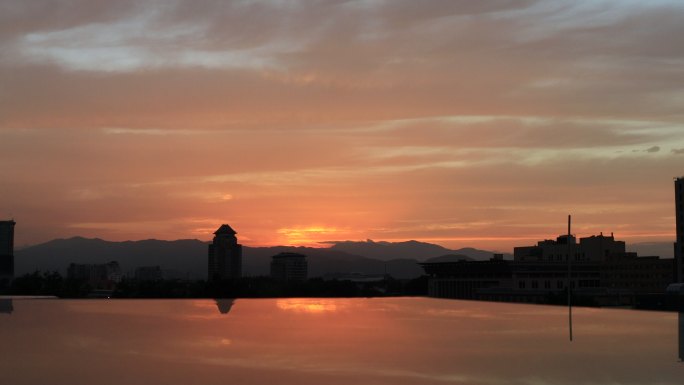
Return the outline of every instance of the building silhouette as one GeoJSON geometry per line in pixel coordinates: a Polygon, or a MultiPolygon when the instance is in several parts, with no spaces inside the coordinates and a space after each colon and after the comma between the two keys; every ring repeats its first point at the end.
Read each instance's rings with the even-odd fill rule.
{"type": "Polygon", "coordinates": [[[163,272],[160,266],[141,266],[136,268],[134,274],[135,279],[139,281],[158,281],[163,279],[163,272]]]}
{"type": "Polygon", "coordinates": [[[104,264],[79,264],[71,263],[67,269],[67,278],[70,279],[84,281],[88,283],[93,289],[108,290],[114,289],[117,283],[121,282],[122,274],[119,264],[115,260],[104,264]]]}
{"type": "Polygon", "coordinates": [[[674,254],[676,263],[676,282],[684,282],[684,177],[675,178],[675,201],[676,233],[676,241],[674,247],[674,254]]]}
{"type": "Polygon", "coordinates": [[[14,277],[14,231],[15,221],[11,220],[0,221],[0,287],[7,285],[14,277]]]}
{"type": "Polygon", "coordinates": [[[425,263],[421,264],[429,276],[428,295],[435,297],[523,302],[544,303],[554,298],[561,298],[568,286],[568,281],[573,293],[592,298],[597,304],[614,305],[631,305],[636,295],[664,292],[673,279],[674,260],[655,257],[640,257],[635,253],[626,252],[625,242],[615,240],[614,236],[601,235],[577,239],[571,235],[562,235],[553,240],[543,240],[533,246],[515,247],[513,261],[503,260],[500,256],[488,261],[468,261],[425,263]],[[572,265],[572,275],[568,280],[568,259],[572,265]]]}
{"type": "Polygon", "coordinates": [[[307,257],[303,254],[288,252],[282,252],[272,257],[271,265],[270,267],[271,277],[276,280],[285,281],[303,281],[307,279],[308,275],[308,266],[307,257]]]}
{"type": "Polygon", "coordinates": [[[208,247],[208,280],[231,279],[241,278],[242,274],[242,245],[237,243],[236,233],[228,224],[222,224],[215,233],[212,243],[208,247]]]}

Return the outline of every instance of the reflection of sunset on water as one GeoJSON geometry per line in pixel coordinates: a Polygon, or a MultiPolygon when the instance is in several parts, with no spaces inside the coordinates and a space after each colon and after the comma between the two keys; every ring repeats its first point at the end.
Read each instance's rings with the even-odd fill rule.
{"type": "Polygon", "coordinates": [[[276,303],[277,307],[282,310],[289,311],[313,313],[317,313],[334,312],[338,311],[340,304],[334,300],[301,299],[279,299],[276,303]]]}
{"type": "Polygon", "coordinates": [[[14,300],[12,314],[0,318],[0,369],[3,373],[2,384],[125,384],[130,385],[165,384],[221,385],[228,382],[251,384],[274,383],[306,385],[378,384],[407,385],[421,384],[436,385],[448,383],[483,385],[542,383],[552,385],[597,384],[609,383],[619,385],[656,383],[670,385],[681,383],[681,366],[677,360],[677,314],[671,313],[577,308],[574,312],[576,339],[570,344],[566,339],[567,309],[560,307],[419,298],[303,298],[289,299],[135,300],[96,301],[42,300],[14,300]]]}

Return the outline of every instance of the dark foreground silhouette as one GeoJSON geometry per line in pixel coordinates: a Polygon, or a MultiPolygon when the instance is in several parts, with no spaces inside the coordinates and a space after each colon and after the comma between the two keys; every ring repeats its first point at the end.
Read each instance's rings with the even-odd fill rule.
{"type": "Polygon", "coordinates": [[[9,295],[49,295],[64,298],[110,297],[115,298],[257,298],[280,297],[366,297],[427,295],[427,276],[409,280],[397,280],[387,276],[383,279],[371,282],[357,282],[346,280],[314,278],[303,281],[288,282],[275,280],[269,277],[246,277],[235,279],[213,281],[195,280],[149,280],[123,279],[112,290],[95,290],[87,281],[65,278],[55,272],[33,272],[16,278],[10,287],[2,290],[0,294],[9,295]]]}

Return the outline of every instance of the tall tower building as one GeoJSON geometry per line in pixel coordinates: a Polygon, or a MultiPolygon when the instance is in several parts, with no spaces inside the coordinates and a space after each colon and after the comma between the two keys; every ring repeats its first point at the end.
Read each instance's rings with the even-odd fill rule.
{"type": "Polygon", "coordinates": [[[242,273],[242,245],[237,243],[236,233],[228,224],[222,224],[214,234],[213,242],[209,245],[208,254],[208,280],[241,278],[242,273]]]}
{"type": "Polygon", "coordinates": [[[0,286],[5,285],[14,278],[14,230],[15,223],[12,219],[8,221],[0,221],[0,286]]]}
{"type": "Polygon", "coordinates": [[[675,259],[676,273],[675,277],[678,282],[684,282],[684,177],[675,178],[675,203],[676,209],[675,213],[676,219],[676,231],[675,254],[674,252],[675,259]]]}

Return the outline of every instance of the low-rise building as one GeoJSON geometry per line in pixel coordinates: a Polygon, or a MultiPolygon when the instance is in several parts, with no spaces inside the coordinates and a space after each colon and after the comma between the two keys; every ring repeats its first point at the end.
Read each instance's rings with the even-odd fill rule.
{"type": "Polygon", "coordinates": [[[163,279],[163,274],[162,270],[160,266],[143,266],[136,268],[134,275],[135,279],[139,281],[158,281],[163,279]]]}
{"type": "Polygon", "coordinates": [[[656,256],[652,256],[638,257],[636,253],[624,253],[626,254],[610,256],[607,260],[602,271],[601,281],[604,287],[611,289],[625,290],[631,293],[643,294],[648,293],[663,293],[674,280],[673,267],[674,269],[674,259],[662,259],[656,256]]]}
{"type": "Polygon", "coordinates": [[[303,281],[307,279],[308,275],[308,266],[307,257],[303,254],[287,252],[283,252],[273,256],[270,268],[271,276],[274,279],[284,281],[303,281]]]}
{"type": "Polygon", "coordinates": [[[420,263],[430,277],[428,284],[428,295],[432,297],[464,299],[476,299],[481,289],[494,288],[508,288],[512,287],[513,278],[511,266],[511,262],[494,258],[489,261],[468,261],[425,263],[420,263]]]}
{"type": "Polygon", "coordinates": [[[651,293],[663,293],[669,284],[674,281],[674,260],[655,257],[641,257],[625,251],[625,242],[615,240],[614,236],[600,235],[580,239],[579,244],[573,235],[562,235],[553,240],[540,241],[534,246],[515,247],[513,261],[504,261],[499,258],[488,261],[466,261],[442,263],[421,263],[429,277],[429,295],[434,297],[542,303],[561,298],[569,286],[575,295],[593,299],[595,303],[627,305],[633,302],[633,296],[651,293]]]}
{"type": "Polygon", "coordinates": [[[67,270],[67,278],[70,279],[86,281],[93,289],[99,289],[112,290],[121,280],[122,277],[120,265],[115,260],[104,264],[79,264],[71,263],[67,270]]]}

